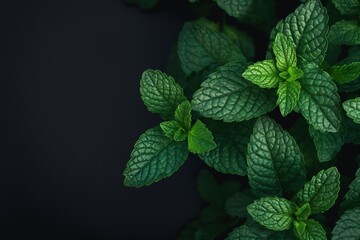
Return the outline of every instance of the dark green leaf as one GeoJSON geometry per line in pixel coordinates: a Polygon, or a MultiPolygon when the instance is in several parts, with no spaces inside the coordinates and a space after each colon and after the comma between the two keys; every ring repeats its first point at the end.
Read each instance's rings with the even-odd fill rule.
{"type": "Polygon", "coordinates": [[[360,44],[360,26],[355,22],[346,20],[342,20],[337,22],[332,26],[331,26],[328,37],[330,42],[333,44],[337,44],[356,45],[360,44]]]}
{"type": "Polygon", "coordinates": [[[199,120],[198,119],[192,127],[188,134],[188,148],[190,152],[195,153],[203,153],[211,150],[215,148],[216,147],[216,143],[214,142],[212,134],[210,130],[199,120]]]}
{"type": "Polygon", "coordinates": [[[332,240],[358,240],[360,237],[360,208],[356,208],[356,209],[349,210],[345,212],[337,222],[335,227],[332,232],[332,240]]]}

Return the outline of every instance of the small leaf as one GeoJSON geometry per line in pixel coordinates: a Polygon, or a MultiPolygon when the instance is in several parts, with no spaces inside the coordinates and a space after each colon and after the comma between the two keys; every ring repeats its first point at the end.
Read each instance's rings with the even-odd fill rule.
{"type": "Polygon", "coordinates": [[[296,216],[298,220],[307,220],[308,218],[311,214],[311,208],[309,203],[307,203],[303,205],[295,212],[295,216],[296,216]]]}
{"type": "Polygon", "coordinates": [[[173,121],[167,121],[160,123],[160,126],[166,136],[171,139],[174,139],[174,135],[175,135],[177,131],[181,130],[181,127],[178,122],[171,120],[173,121]]]}
{"type": "Polygon", "coordinates": [[[306,226],[304,230],[305,231],[299,232],[297,231],[301,240],[326,240],[326,233],[321,224],[312,219],[305,221],[306,226]]]}
{"type": "Polygon", "coordinates": [[[216,143],[214,142],[212,134],[210,130],[199,120],[198,119],[192,127],[188,134],[188,148],[190,152],[195,153],[203,153],[211,150],[215,148],[216,147],[216,143]]]}
{"type": "Polygon", "coordinates": [[[154,113],[158,113],[162,116],[166,118],[172,117],[177,107],[181,102],[185,100],[182,88],[177,84],[173,78],[158,70],[154,70],[148,69],[142,75],[140,83],[140,89],[141,97],[144,103],[149,111],[154,113]]]}
{"type": "Polygon", "coordinates": [[[175,119],[182,128],[187,132],[191,129],[191,105],[189,101],[184,101],[178,106],[175,112],[175,119]]]}
{"type": "Polygon", "coordinates": [[[166,137],[160,127],[156,127],[147,131],[139,137],[139,139],[135,144],[134,149],[131,154],[131,158],[127,164],[124,174],[125,178],[124,182],[125,186],[134,187],[140,187],[149,185],[171,175],[178,170],[180,166],[187,160],[188,153],[185,142],[176,142],[166,137]]]}
{"type": "Polygon", "coordinates": [[[297,66],[292,66],[287,69],[287,70],[280,73],[279,76],[284,79],[290,82],[294,81],[300,78],[303,74],[302,70],[296,67],[297,66]]]}
{"type": "Polygon", "coordinates": [[[295,45],[294,44],[290,38],[285,35],[281,33],[278,33],[275,38],[275,40],[273,44],[273,49],[276,60],[276,64],[277,68],[281,71],[285,71],[290,67],[296,66],[297,62],[295,45]]]}
{"type": "Polygon", "coordinates": [[[358,98],[348,100],[342,103],[342,105],[344,109],[346,112],[347,116],[353,119],[356,123],[360,124],[360,97],[356,97],[358,98]]]}
{"type": "Polygon", "coordinates": [[[344,200],[341,206],[347,209],[356,207],[360,207],[360,169],[358,169],[355,175],[355,179],[353,180],[349,186],[349,190],[348,191],[345,195],[344,200]]]}
{"type": "Polygon", "coordinates": [[[244,79],[241,75],[245,68],[245,64],[238,62],[233,62],[219,68],[216,72],[210,74],[207,80],[203,82],[200,89],[196,91],[193,97],[192,104],[193,110],[198,111],[202,116],[226,122],[231,122],[235,121],[239,122],[260,116],[272,110],[276,107],[275,96],[270,90],[262,89],[248,81],[244,79]]]}
{"type": "Polygon", "coordinates": [[[256,221],[267,228],[271,230],[278,231],[282,231],[290,228],[293,221],[292,216],[295,210],[295,205],[291,202],[283,198],[273,197],[265,197],[258,200],[251,204],[247,208],[248,212],[252,217],[256,221]]]}
{"type": "Polygon", "coordinates": [[[353,63],[341,65],[332,66],[330,69],[329,73],[335,82],[342,84],[348,83],[352,81],[357,79],[360,75],[360,62],[353,62],[353,63]]]}
{"type": "Polygon", "coordinates": [[[294,139],[290,136],[288,132],[284,130],[270,118],[264,116],[257,119],[254,128],[253,133],[250,138],[250,142],[248,146],[248,153],[247,158],[249,183],[254,193],[259,196],[280,195],[283,190],[287,192],[297,191],[306,181],[306,169],[305,171],[303,156],[298,147],[294,139]]]}
{"type": "Polygon", "coordinates": [[[349,210],[345,212],[337,222],[332,232],[333,238],[332,236],[332,240],[344,240],[342,239],[351,240],[358,240],[360,237],[360,208],[354,208],[356,209],[349,210]]]}
{"type": "Polygon", "coordinates": [[[332,0],[332,1],[336,7],[340,12],[340,13],[345,15],[348,14],[357,14],[360,10],[360,2],[357,0],[332,0]]]}
{"type": "Polygon", "coordinates": [[[242,75],[244,78],[248,80],[262,88],[275,88],[280,80],[279,73],[277,69],[273,60],[263,60],[265,61],[258,62],[249,66],[246,70],[242,75]]]}
{"type": "Polygon", "coordinates": [[[300,96],[301,86],[299,82],[295,81],[284,81],[286,82],[281,82],[277,91],[278,97],[277,103],[279,106],[282,116],[285,116],[289,114],[294,108],[296,106],[300,96]]]}
{"type": "Polygon", "coordinates": [[[244,218],[248,216],[247,210],[247,206],[252,203],[255,199],[255,197],[249,188],[248,190],[243,190],[245,191],[235,193],[234,195],[227,199],[225,206],[225,210],[230,216],[240,218],[244,218]]]}
{"type": "Polygon", "coordinates": [[[356,45],[360,44],[360,26],[355,22],[346,20],[342,20],[335,23],[335,24],[331,26],[328,37],[330,42],[333,44],[337,44],[339,45],[343,44],[348,45],[356,45]]]}
{"type": "Polygon", "coordinates": [[[312,214],[321,213],[325,212],[333,206],[338,196],[340,188],[340,175],[336,167],[332,167],[326,170],[322,170],[316,175],[312,178],[310,182],[306,183],[303,189],[297,193],[296,198],[297,202],[301,205],[309,203],[311,208],[312,214]]]}

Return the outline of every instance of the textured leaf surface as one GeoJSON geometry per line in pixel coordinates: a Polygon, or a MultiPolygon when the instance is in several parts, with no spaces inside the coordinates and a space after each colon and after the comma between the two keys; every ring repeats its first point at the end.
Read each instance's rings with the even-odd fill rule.
{"type": "Polygon", "coordinates": [[[174,114],[175,119],[182,128],[187,132],[190,130],[191,126],[191,105],[189,101],[184,101],[178,106],[175,112],[175,116],[174,114]]]}
{"type": "Polygon", "coordinates": [[[286,71],[289,67],[294,66],[296,66],[297,62],[295,45],[294,44],[290,38],[285,35],[281,33],[278,33],[275,38],[273,45],[273,49],[276,60],[276,64],[277,68],[281,71],[286,71]]]}
{"type": "Polygon", "coordinates": [[[282,116],[285,116],[289,114],[294,108],[296,106],[299,99],[301,90],[301,86],[299,82],[297,81],[284,81],[279,84],[279,87],[277,91],[278,97],[277,103],[279,106],[282,116]]]}
{"type": "Polygon", "coordinates": [[[216,63],[224,64],[231,61],[240,60],[246,62],[245,58],[241,52],[240,48],[226,35],[218,31],[216,26],[212,23],[205,23],[205,21],[194,21],[185,23],[179,35],[178,52],[182,67],[185,73],[188,74],[202,70],[205,67],[211,64],[216,63]]]}
{"type": "Polygon", "coordinates": [[[236,45],[240,46],[240,48],[243,53],[247,59],[253,59],[255,55],[255,48],[253,40],[246,32],[240,31],[235,28],[236,27],[229,26],[225,24],[224,26],[223,24],[223,33],[227,35],[236,45]]]}
{"type": "Polygon", "coordinates": [[[323,132],[335,132],[339,131],[341,119],[339,102],[340,98],[337,92],[337,88],[335,84],[327,73],[313,66],[308,65],[304,70],[303,68],[304,73],[303,77],[299,81],[302,86],[299,101],[300,111],[305,118],[314,128],[323,132]]]}
{"type": "Polygon", "coordinates": [[[320,131],[316,130],[312,127],[310,125],[309,130],[310,134],[313,139],[316,149],[318,158],[320,162],[324,162],[332,160],[335,155],[336,154],[340,151],[342,146],[345,142],[345,140],[344,136],[340,131],[335,133],[327,132],[324,133],[320,131]]]}
{"type": "Polygon", "coordinates": [[[311,214],[311,208],[309,203],[307,203],[305,204],[298,209],[295,213],[296,216],[298,220],[307,220],[308,218],[311,214]]]}
{"type": "Polygon", "coordinates": [[[352,62],[354,63],[346,64],[342,65],[332,66],[330,70],[330,74],[334,81],[340,84],[343,84],[348,83],[356,79],[360,76],[360,62],[352,62]]]}
{"type": "Polygon", "coordinates": [[[247,122],[235,123],[221,123],[217,122],[218,127],[214,128],[210,128],[214,136],[214,140],[216,144],[216,148],[208,152],[198,155],[202,160],[206,162],[207,165],[214,168],[218,171],[227,174],[234,174],[242,176],[245,176],[247,172],[246,169],[246,161],[247,145],[248,145],[253,126],[253,121],[245,121],[247,122]]]}
{"type": "Polygon", "coordinates": [[[303,189],[297,193],[296,197],[299,204],[299,206],[309,202],[312,212],[312,214],[325,212],[332,207],[336,200],[340,189],[340,175],[336,167],[332,167],[326,170],[322,170],[309,181],[311,182],[306,183],[303,189]]]}
{"type": "Polygon", "coordinates": [[[182,88],[176,83],[172,77],[158,70],[154,70],[148,69],[142,75],[140,83],[140,89],[141,97],[144,103],[149,111],[154,113],[158,113],[164,117],[172,117],[177,107],[181,102],[185,100],[182,88]]]}
{"type": "Polygon", "coordinates": [[[332,0],[332,1],[336,7],[340,12],[342,14],[355,14],[359,12],[360,10],[360,2],[357,0],[332,0]]]}
{"type": "Polygon", "coordinates": [[[247,12],[251,7],[254,1],[255,0],[246,0],[242,1],[234,0],[216,0],[216,2],[220,8],[221,8],[230,16],[238,18],[246,14],[247,12]]]}
{"type": "Polygon", "coordinates": [[[160,127],[156,127],[147,131],[139,137],[139,139],[135,144],[134,149],[131,154],[131,157],[124,172],[125,179],[124,184],[130,187],[139,187],[151,184],[161,179],[169,176],[176,172],[180,166],[184,163],[188,155],[187,147],[185,142],[176,142],[165,136],[160,127]]]}
{"type": "Polygon", "coordinates": [[[198,111],[202,116],[215,119],[216,120],[222,120],[226,122],[242,121],[257,117],[266,113],[272,110],[276,107],[275,95],[269,90],[260,88],[242,77],[241,75],[245,69],[244,63],[234,62],[221,67],[215,72],[209,75],[208,79],[202,83],[201,88],[195,92],[192,102],[193,110],[198,111]]]}
{"type": "Polygon", "coordinates": [[[273,60],[264,60],[251,65],[250,65],[242,75],[244,78],[248,80],[262,88],[275,88],[280,80],[279,73],[277,69],[273,60]]]}
{"type": "Polygon", "coordinates": [[[333,44],[337,44],[354,45],[360,44],[360,27],[356,22],[344,20],[342,20],[337,22],[332,26],[331,26],[328,37],[330,42],[333,44]]]}
{"type": "Polygon", "coordinates": [[[216,147],[216,143],[214,142],[212,134],[210,130],[199,120],[198,119],[192,127],[188,134],[188,148],[190,152],[195,153],[203,153],[211,150],[215,148],[216,147]]]}
{"type": "Polygon", "coordinates": [[[356,123],[360,124],[360,97],[356,97],[358,98],[348,100],[344,102],[343,103],[342,105],[348,116],[353,119],[356,123]]]}
{"type": "Polygon", "coordinates": [[[250,189],[244,191],[235,193],[235,194],[228,199],[227,200],[225,206],[225,210],[230,216],[240,218],[244,218],[248,216],[247,210],[247,206],[253,202],[256,198],[251,191],[250,189]]]}
{"type": "Polygon", "coordinates": [[[342,239],[351,240],[358,240],[360,237],[360,208],[356,208],[356,209],[349,210],[345,212],[337,222],[335,227],[332,232],[332,240],[344,240],[342,239]]]}
{"type": "Polygon", "coordinates": [[[309,0],[305,3],[300,5],[295,11],[295,12],[287,16],[285,20],[280,21],[272,33],[271,40],[274,40],[276,33],[280,32],[291,38],[296,47],[296,51],[299,64],[301,65],[307,62],[313,62],[320,65],[324,59],[328,43],[326,37],[328,29],[327,23],[328,21],[326,10],[321,4],[320,0],[309,0]]]}
{"type": "Polygon", "coordinates": [[[252,216],[253,220],[254,220],[267,228],[271,230],[282,231],[290,228],[293,221],[293,216],[295,209],[295,205],[291,202],[283,198],[273,197],[266,197],[256,201],[247,207],[248,213],[252,216]]]}
{"type": "Polygon", "coordinates": [[[305,177],[306,173],[304,166],[303,156],[298,147],[294,139],[276,123],[269,118],[264,116],[259,118],[255,124],[253,132],[250,138],[250,142],[248,146],[248,152],[247,159],[249,183],[254,193],[260,196],[275,195],[281,194],[283,190],[289,192],[298,190],[306,181],[305,177]]]}
{"type": "Polygon", "coordinates": [[[355,179],[353,180],[349,186],[349,189],[344,198],[345,199],[343,203],[342,204],[343,207],[347,209],[356,207],[360,207],[360,169],[358,169],[356,173],[355,179]]]}
{"type": "Polygon", "coordinates": [[[300,236],[299,236],[301,240],[326,240],[326,233],[321,224],[312,219],[306,221],[306,225],[305,229],[300,236]]]}
{"type": "MultiPolygon", "coordinates": [[[[168,138],[176,140],[174,138],[174,137],[177,132],[182,130],[181,127],[178,122],[174,121],[166,121],[161,123],[160,122],[160,126],[164,133],[168,138]]],[[[185,138],[184,139],[186,138],[186,134],[184,133],[185,134],[185,138]]]]}

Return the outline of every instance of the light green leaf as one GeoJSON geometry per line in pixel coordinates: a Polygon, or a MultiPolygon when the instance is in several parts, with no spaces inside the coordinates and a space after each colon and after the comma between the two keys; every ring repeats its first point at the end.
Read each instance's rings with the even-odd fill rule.
{"type": "Polygon", "coordinates": [[[305,232],[306,228],[306,223],[304,221],[300,221],[294,220],[294,225],[295,231],[298,236],[300,236],[305,232]]]}
{"type": "Polygon", "coordinates": [[[217,146],[211,151],[199,154],[200,159],[202,159],[209,166],[214,168],[218,171],[227,174],[234,174],[244,176],[247,174],[246,167],[246,161],[247,145],[249,141],[253,126],[253,121],[247,121],[239,123],[223,123],[216,121],[216,127],[210,128],[214,136],[214,140],[217,146]]]}
{"type": "Polygon", "coordinates": [[[271,35],[271,40],[273,40],[278,32],[280,32],[289,37],[296,46],[296,53],[298,62],[300,66],[307,62],[312,62],[319,65],[323,62],[326,52],[328,43],[326,37],[328,30],[328,16],[325,9],[319,0],[309,0],[305,3],[300,5],[295,11],[295,12],[287,16],[285,20],[281,20],[274,29],[271,35]]]}
{"type": "Polygon", "coordinates": [[[202,116],[218,120],[223,120],[224,122],[243,121],[260,116],[272,110],[276,107],[275,96],[272,91],[266,89],[262,89],[248,81],[244,79],[241,75],[245,69],[244,63],[234,62],[221,67],[215,72],[209,75],[208,79],[201,84],[201,88],[195,92],[192,102],[193,110],[198,111],[202,116]]]}
{"type": "Polygon", "coordinates": [[[290,82],[294,81],[302,77],[303,73],[303,71],[295,66],[290,66],[287,70],[280,73],[279,76],[284,79],[290,82]]]}
{"type": "Polygon", "coordinates": [[[179,57],[184,71],[187,75],[193,72],[197,72],[209,65],[215,63],[225,64],[231,61],[235,61],[239,60],[245,62],[246,60],[238,46],[226,35],[218,31],[216,24],[204,20],[202,21],[194,21],[185,23],[179,35],[178,50],[179,57]]]}
{"type": "Polygon", "coordinates": [[[360,9],[360,2],[357,0],[332,0],[332,1],[336,7],[340,12],[340,13],[345,15],[348,14],[355,14],[359,13],[360,9]]]}
{"type": "Polygon", "coordinates": [[[355,175],[355,179],[353,180],[349,186],[349,190],[348,191],[345,195],[344,200],[342,204],[342,208],[343,207],[346,209],[357,207],[360,207],[360,169],[358,169],[355,175]]]}
{"type": "Polygon", "coordinates": [[[287,192],[297,191],[306,181],[306,169],[305,171],[303,156],[298,147],[294,139],[290,136],[288,132],[284,130],[270,118],[264,116],[257,119],[254,128],[253,133],[250,138],[250,142],[248,146],[248,152],[247,159],[249,183],[254,193],[259,196],[280,195],[283,190],[287,192]]]}
{"type": "Polygon", "coordinates": [[[335,132],[339,131],[341,119],[339,102],[340,98],[337,92],[337,87],[328,74],[320,69],[312,65],[308,65],[303,69],[304,73],[303,77],[299,81],[302,86],[299,101],[299,105],[300,111],[309,124],[311,124],[314,128],[323,132],[335,132]]]}
{"type": "Polygon", "coordinates": [[[253,202],[256,199],[250,189],[246,190],[243,190],[245,191],[235,193],[234,195],[227,199],[225,206],[225,210],[230,216],[240,218],[244,218],[248,216],[247,210],[247,206],[253,202]]]}
{"type": "Polygon", "coordinates": [[[193,153],[203,153],[211,150],[215,148],[216,147],[216,143],[214,142],[212,134],[210,130],[199,120],[198,119],[192,127],[188,134],[188,150],[193,153]]]}
{"type": "Polygon", "coordinates": [[[309,126],[309,131],[310,135],[313,139],[315,146],[318,158],[320,162],[324,162],[332,160],[335,155],[340,151],[343,144],[345,143],[345,138],[341,131],[335,133],[327,132],[324,133],[320,131],[316,130],[311,126],[309,126]]]}
{"type": "Polygon", "coordinates": [[[279,84],[279,87],[277,91],[278,98],[277,103],[279,106],[282,116],[285,116],[289,114],[294,108],[297,104],[300,96],[301,86],[299,82],[295,81],[284,81],[279,84]]]}
{"type": "Polygon", "coordinates": [[[358,240],[360,237],[360,208],[354,208],[356,209],[349,210],[345,212],[337,222],[332,232],[332,240],[358,240]]]}
{"type": "Polygon", "coordinates": [[[145,10],[150,9],[156,6],[159,1],[160,0],[126,0],[127,3],[134,4],[136,5],[141,9],[145,10]]]}
{"type": "Polygon", "coordinates": [[[182,128],[179,124],[178,122],[174,121],[166,121],[161,123],[160,122],[160,126],[164,133],[168,138],[173,139],[176,141],[178,141],[174,139],[174,136],[180,134],[176,132],[183,132],[185,136],[185,138],[179,141],[185,140],[184,139],[186,138],[186,134],[182,128]]]}
{"type": "Polygon", "coordinates": [[[186,100],[180,104],[178,106],[175,112],[175,116],[174,114],[175,119],[182,128],[187,132],[191,129],[191,106],[190,102],[186,100]]]}
{"type": "Polygon", "coordinates": [[[265,197],[258,200],[251,204],[247,207],[248,213],[252,216],[253,220],[254,220],[267,228],[271,230],[278,231],[282,231],[290,228],[293,221],[293,215],[295,211],[295,205],[291,202],[283,198],[273,197],[265,197]]]}
{"type": "Polygon", "coordinates": [[[311,214],[311,208],[309,203],[307,203],[303,205],[295,212],[295,216],[296,216],[298,220],[307,220],[308,218],[311,214]]]}
{"type": "Polygon", "coordinates": [[[149,185],[171,175],[178,170],[180,166],[184,163],[188,155],[187,147],[185,142],[176,142],[166,137],[160,127],[156,127],[147,131],[139,137],[139,139],[135,144],[134,149],[131,154],[131,158],[127,164],[124,174],[125,178],[124,185],[130,187],[140,187],[149,185]]]}
{"type": "Polygon", "coordinates": [[[329,71],[329,73],[335,82],[342,84],[348,83],[352,81],[357,79],[360,75],[360,62],[353,62],[353,63],[341,65],[332,66],[329,71]]]}
{"type": "Polygon", "coordinates": [[[276,60],[276,64],[277,68],[281,71],[287,71],[288,67],[296,66],[297,63],[296,52],[295,46],[291,39],[285,35],[281,33],[278,33],[275,38],[273,45],[273,49],[276,60]]]}
{"type": "Polygon", "coordinates": [[[305,230],[301,233],[299,235],[300,240],[326,240],[326,233],[321,224],[312,219],[305,221],[306,225],[305,230]]]}
{"type": "Polygon", "coordinates": [[[273,60],[266,60],[258,62],[254,64],[250,65],[242,75],[244,78],[248,80],[262,88],[272,88],[276,87],[278,83],[281,79],[280,79],[278,70],[277,69],[273,60]]]}
{"type": "Polygon", "coordinates": [[[342,20],[335,23],[335,24],[331,26],[328,37],[330,42],[333,44],[337,44],[342,45],[340,44],[351,45],[356,45],[360,44],[360,26],[355,22],[346,20],[342,20]]]}
{"type": "Polygon", "coordinates": [[[356,97],[358,98],[348,100],[342,103],[342,105],[344,109],[346,112],[347,116],[353,119],[356,123],[360,124],[360,97],[356,97]]]}
{"type": "Polygon", "coordinates": [[[162,116],[166,118],[172,117],[177,107],[182,101],[186,100],[184,96],[182,88],[178,85],[172,77],[158,70],[154,70],[148,69],[142,75],[140,83],[140,89],[141,97],[144,103],[149,111],[154,113],[158,113],[162,116]]]}
{"type": "Polygon", "coordinates": [[[321,213],[325,212],[333,206],[338,196],[340,188],[340,175],[336,167],[332,167],[326,170],[322,170],[310,180],[310,182],[306,183],[303,189],[297,193],[296,198],[297,202],[302,205],[309,202],[311,208],[312,214],[321,213]]]}

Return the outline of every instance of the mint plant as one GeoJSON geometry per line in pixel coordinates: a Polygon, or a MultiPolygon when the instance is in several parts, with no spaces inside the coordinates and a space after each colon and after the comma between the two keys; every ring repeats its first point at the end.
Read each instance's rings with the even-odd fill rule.
{"type": "MultiPolygon", "coordinates": [[[[183,25],[167,71],[145,69],[140,81],[140,95],[149,112],[159,114],[162,120],[158,125],[142,134],[136,143],[124,173],[124,184],[129,187],[143,187],[159,181],[174,174],[187,159],[189,154],[194,154],[210,168],[201,172],[197,183],[200,196],[207,204],[196,219],[186,225],[179,235],[179,240],[242,239],[299,239],[303,240],[342,239],[360,239],[360,155],[358,146],[360,142],[360,25],[360,0],[337,0],[327,1],[313,0],[301,1],[293,12],[283,19],[274,23],[276,2],[264,0],[225,1],[221,0],[207,1],[189,0],[186,6],[196,9],[194,18],[183,25]],[[245,31],[249,26],[269,36],[269,41],[260,48],[252,38],[253,32],[245,31]],[[219,182],[211,172],[228,175],[227,181],[219,182]],[[257,49],[268,49],[260,54],[257,49]],[[344,154],[351,152],[350,159],[344,154]],[[357,168],[356,174],[350,172],[357,168]]],[[[152,8],[163,1],[127,0],[143,9],[152,8]]]]}

